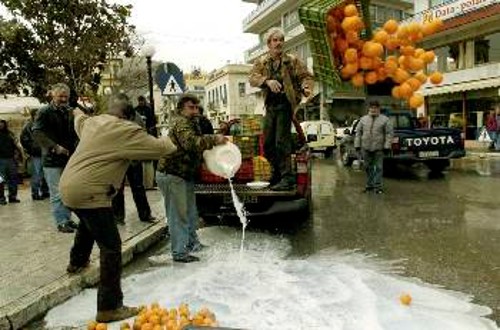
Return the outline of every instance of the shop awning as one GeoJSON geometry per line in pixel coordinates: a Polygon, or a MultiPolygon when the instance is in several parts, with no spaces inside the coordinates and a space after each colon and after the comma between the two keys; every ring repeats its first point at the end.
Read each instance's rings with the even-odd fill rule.
{"type": "Polygon", "coordinates": [[[487,79],[465,82],[456,84],[439,86],[430,86],[427,88],[423,87],[422,94],[425,96],[453,93],[461,92],[465,91],[482,89],[489,88],[500,87],[500,77],[495,78],[487,79]]]}

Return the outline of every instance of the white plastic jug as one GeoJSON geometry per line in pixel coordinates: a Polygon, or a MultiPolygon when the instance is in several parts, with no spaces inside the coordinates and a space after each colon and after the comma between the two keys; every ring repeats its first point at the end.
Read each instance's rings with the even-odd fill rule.
{"type": "Polygon", "coordinates": [[[240,168],[242,162],[242,158],[241,153],[238,147],[234,144],[230,142],[225,143],[227,144],[216,146],[210,150],[205,151],[203,155],[205,163],[209,171],[218,176],[228,179],[232,178],[240,168]]]}

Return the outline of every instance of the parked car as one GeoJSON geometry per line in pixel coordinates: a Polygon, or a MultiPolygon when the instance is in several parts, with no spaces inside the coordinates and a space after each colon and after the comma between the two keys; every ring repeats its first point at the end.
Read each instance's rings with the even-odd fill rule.
{"type": "MultiPolygon", "coordinates": [[[[460,130],[452,128],[419,128],[416,119],[410,111],[404,111],[392,112],[386,110],[382,112],[390,118],[394,127],[394,135],[392,143],[391,153],[384,158],[384,162],[390,165],[399,163],[400,164],[411,165],[417,163],[424,163],[432,172],[441,172],[450,165],[450,159],[465,157],[464,138],[460,130]]],[[[350,129],[345,132],[345,136],[340,145],[340,156],[344,165],[351,166],[354,160],[358,159],[358,155],[354,147],[354,142],[358,121],[355,121],[350,129]]]]}
{"type": "Polygon", "coordinates": [[[306,137],[306,141],[308,146],[312,152],[321,152],[325,154],[325,157],[330,157],[333,153],[334,149],[337,147],[336,142],[336,131],[332,123],[328,121],[322,120],[316,121],[307,121],[300,123],[306,137]]]}

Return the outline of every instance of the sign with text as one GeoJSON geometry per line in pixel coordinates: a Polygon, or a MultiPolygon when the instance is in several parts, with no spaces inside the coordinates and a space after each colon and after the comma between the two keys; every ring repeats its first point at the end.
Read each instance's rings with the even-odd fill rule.
{"type": "Polygon", "coordinates": [[[409,22],[416,21],[420,23],[426,23],[438,18],[444,21],[448,20],[452,18],[464,15],[470,12],[475,11],[490,5],[496,4],[500,4],[500,0],[457,0],[453,1],[448,1],[440,5],[432,7],[416,14],[411,18],[406,21],[409,22]]]}

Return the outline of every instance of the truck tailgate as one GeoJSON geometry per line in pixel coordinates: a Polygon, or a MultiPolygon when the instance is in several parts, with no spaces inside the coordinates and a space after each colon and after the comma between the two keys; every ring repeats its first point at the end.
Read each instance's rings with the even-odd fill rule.
{"type": "MultiPolygon", "coordinates": [[[[250,188],[245,184],[233,184],[235,191],[238,195],[249,195],[267,197],[295,196],[298,192],[296,190],[284,191],[274,191],[269,188],[259,189],[254,189],[250,188]]],[[[195,193],[199,195],[204,195],[208,194],[213,195],[226,195],[231,193],[229,183],[212,183],[208,184],[195,184],[195,193]]]]}

